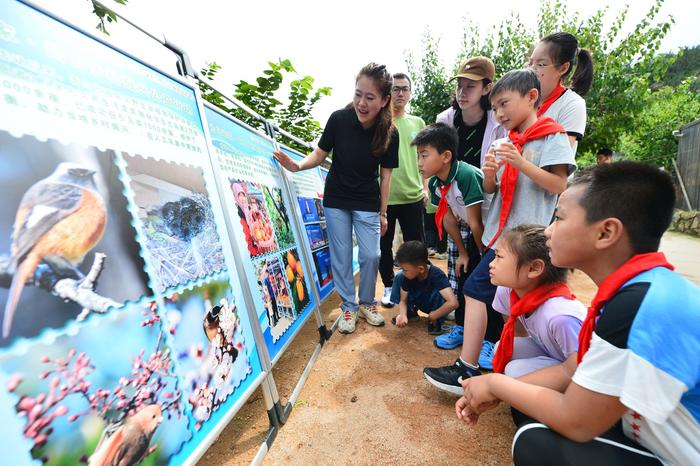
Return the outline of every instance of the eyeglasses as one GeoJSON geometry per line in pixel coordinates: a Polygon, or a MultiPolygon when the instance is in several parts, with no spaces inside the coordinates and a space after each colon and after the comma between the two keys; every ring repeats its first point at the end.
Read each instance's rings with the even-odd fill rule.
{"type": "Polygon", "coordinates": [[[527,68],[534,70],[532,71],[540,72],[544,71],[544,69],[550,66],[554,66],[553,64],[537,63],[526,63],[524,67],[527,68]]]}
{"type": "Polygon", "coordinates": [[[402,92],[408,93],[409,91],[410,93],[410,87],[408,86],[398,87],[400,86],[396,86],[392,87],[392,92],[398,94],[402,92]]]}

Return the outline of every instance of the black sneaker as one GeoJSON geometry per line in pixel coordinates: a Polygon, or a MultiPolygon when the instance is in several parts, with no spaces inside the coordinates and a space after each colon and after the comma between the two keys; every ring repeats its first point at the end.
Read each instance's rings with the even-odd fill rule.
{"type": "Polygon", "coordinates": [[[440,389],[459,396],[463,395],[463,389],[461,385],[461,380],[471,377],[482,375],[479,371],[466,366],[459,359],[452,365],[436,368],[425,368],[423,372],[424,376],[431,384],[440,389]]]}
{"type": "Polygon", "coordinates": [[[440,321],[434,321],[436,322],[429,321],[427,325],[427,329],[429,334],[432,335],[441,335],[443,332],[442,326],[442,322],[440,321]]]}

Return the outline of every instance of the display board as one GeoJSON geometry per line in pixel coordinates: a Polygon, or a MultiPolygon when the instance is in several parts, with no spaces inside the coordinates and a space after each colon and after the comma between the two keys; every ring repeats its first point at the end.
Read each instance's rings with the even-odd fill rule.
{"type": "Polygon", "coordinates": [[[279,166],[272,156],[274,145],[270,139],[207,104],[205,114],[211,139],[216,152],[214,162],[224,190],[223,197],[235,245],[241,253],[245,275],[254,298],[258,320],[273,365],[317,305],[309,286],[314,284],[308,278],[310,274],[298,248],[304,245],[303,238],[297,237],[291,217],[297,211],[292,200],[288,198],[279,166]]]}
{"type": "MultiPolygon", "coordinates": [[[[4,464],[113,464],[115,454],[122,455],[123,464],[181,464],[191,458],[194,451],[214,435],[265,376],[259,351],[236,268],[193,87],[160,72],[22,3],[4,0],[0,22],[0,177],[4,188],[0,209],[0,304],[4,311],[0,354],[0,413],[4,413],[0,433],[4,464]]],[[[294,253],[290,247],[275,265],[284,271],[294,253]]],[[[249,194],[266,203],[265,193],[253,193],[249,194]]]]}
{"type": "MultiPolygon", "coordinates": [[[[330,255],[327,229],[322,201],[324,189],[324,184],[320,168],[315,168],[292,173],[290,178],[292,190],[295,197],[297,214],[303,223],[305,232],[304,243],[313,261],[315,270],[314,279],[320,298],[324,299],[330,295],[334,289],[333,278],[330,263],[330,255]]],[[[283,146],[282,150],[296,161],[302,160],[303,156],[295,151],[283,146]]]]}

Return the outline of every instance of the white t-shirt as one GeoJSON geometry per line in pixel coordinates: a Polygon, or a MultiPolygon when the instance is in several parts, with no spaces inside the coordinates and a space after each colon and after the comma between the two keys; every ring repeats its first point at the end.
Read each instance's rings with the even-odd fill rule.
{"type": "Polygon", "coordinates": [[[543,115],[545,117],[550,117],[563,126],[567,133],[571,136],[575,136],[577,140],[572,147],[574,155],[576,154],[577,145],[578,141],[583,137],[586,125],[586,104],[584,99],[571,89],[567,89],[550,107],[543,115]]]}

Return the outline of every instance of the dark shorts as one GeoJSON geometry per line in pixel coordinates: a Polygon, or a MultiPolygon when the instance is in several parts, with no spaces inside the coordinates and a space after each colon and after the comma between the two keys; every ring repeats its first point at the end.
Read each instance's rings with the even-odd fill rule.
{"type": "Polygon", "coordinates": [[[488,306],[492,305],[495,295],[497,287],[491,283],[489,273],[489,265],[496,255],[493,249],[487,249],[484,253],[479,263],[469,276],[464,284],[462,291],[464,295],[482,302],[488,306]]]}

